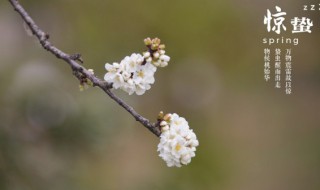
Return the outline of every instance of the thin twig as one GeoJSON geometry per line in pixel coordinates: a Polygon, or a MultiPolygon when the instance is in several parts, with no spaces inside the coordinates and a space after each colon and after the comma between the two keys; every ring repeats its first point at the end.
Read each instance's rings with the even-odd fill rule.
{"type": "Polygon", "coordinates": [[[49,35],[43,31],[42,31],[17,0],[8,0],[14,8],[14,10],[18,12],[29,27],[34,35],[37,37],[40,43],[44,49],[50,52],[58,58],[63,60],[70,65],[71,69],[75,72],[82,75],[87,78],[92,82],[94,86],[98,86],[100,88],[111,98],[115,101],[127,111],[134,117],[136,121],[138,121],[148,129],[154,134],[159,137],[161,132],[157,126],[149,121],[149,120],[145,118],[135,111],[132,107],[127,104],[113,93],[110,91],[111,85],[105,81],[100,79],[90,72],[76,61],[82,62],[80,54],[76,54],[70,55],[62,51],[53,45],[48,41],[49,35]]]}

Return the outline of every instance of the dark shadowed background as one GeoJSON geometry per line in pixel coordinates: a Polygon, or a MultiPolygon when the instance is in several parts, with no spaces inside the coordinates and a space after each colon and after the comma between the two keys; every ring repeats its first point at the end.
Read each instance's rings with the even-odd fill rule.
{"type": "Polygon", "coordinates": [[[175,190],[204,189],[235,190],[320,190],[320,58],[319,53],[320,11],[303,11],[303,4],[313,4],[313,1],[281,0],[276,1],[230,0],[170,0],[157,1],[151,0],[90,0],[20,1],[42,29],[50,34],[52,43],[68,53],[81,53],[85,62],[84,66],[95,70],[96,75],[101,78],[105,75],[104,64],[119,61],[127,55],[145,51],[143,40],[146,36],[161,38],[171,59],[168,67],[157,71],[155,84],[142,96],[128,95],[120,91],[115,91],[141,114],[154,122],[159,111],[176,113],[186,118],[198,137],[200,145],[190,165],[179,168],[168,168],[156,151],[159,140],[99,89],[93,87],[81,93],[78,88],[79,82],[73,77],[69,66],[41,48],[35,38],[27,35],[21,19],[6,0],[2,0],[0,6],[0,190],[49,190],[64,189],[68,190],[143,189],[171,189],[175,190]],[[263,48],[270,47],[262,43],[263,37],[278,37],[267,32],[262,20],[268,8],[273,11],[276,4],[287,12],[287,19],[304,16],[313,19],[314,25],[311,34],[291,34],[290,28],[279,37],[299,37],[299,45],[274,45],[270,48],[292,48],[293,69],[292,94],[286,96],[284,88],[275,90],[273,80],[267,83],[263,78],[263,48]]]}

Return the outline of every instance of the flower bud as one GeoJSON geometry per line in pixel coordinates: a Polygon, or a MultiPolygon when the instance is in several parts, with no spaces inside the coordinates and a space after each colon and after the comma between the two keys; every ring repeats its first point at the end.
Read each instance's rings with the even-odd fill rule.
{"type": "Polygon", "coordinates": [[[154,52],[156,53],[153,53],[153,57],[157,59],[161,56],[160,55],[158,52],[154,52]]]}
{"type": "Polygon", "coordinates": [[[151,47],[152,50],[157,50],[158,49],[158,45],[156,44],[152,44],[151,47]]]}
{"type": "Polygon", "coordinates": [[[161,125],[162,127],[167,125],[168,123],[165,121],[161,121],[160,123],[160,127],[161,125]]]}
{"type": "Polygon", "coordinates": [[[160,111],[158,115],[158,119],[161,120],[162,120],[164,115],[163,111],[160,111]]]}
{"type": "Polygon", "coordinates": [[[143,54],[144,58],[146,58],[150,57],[150,52],[146,51],[148,52],[144,52],[143,54]]]}
{"type": "Polygon", "coordinates": [[[158,52],[162,55],[164,55],[165,54],[165,50],[161,50],[158,52]]]}
{"type": "Polygon", "coordinates": [[[160,67],[166,67],[168,64],[168,62],[161,62],[160,65],[160,67]]]}
{"type": "Polygon", "coordinates": [[[154,64],[154,65],[158,67],[160,66],[160,63],[157,61],[152,63],[154,64]]]}
{"type": "Polygon", "coordinates": [[[154,38],[152,41],[152,43],[158,45],[156,46],[160,45],[161,40],[158,38],[154,38]]]}
{"type": "Polygon", "coordinates": [[[152,40],[149,38],[148,38],[144,39],[145,46],[146,44],[147,46],[152,44],[152,40]]]}
{"type": "Polygon", "coordinates": [[[88,69],[88,72],[93,75],[94,74],[94,70],[92,69],[88,69]]]}
{"type": "Polygon", "coordinates": [[[161,128],[161,132],[164,132],[169,130],[169,127],[170,126],[166,125],[161,128]]]}
{"type": "Polygon", "coordinates": [[[161,50],[165,49],[165,45],[164,44],[160,44],[159,46],[159,50],[160,48],[161,50]]]}
{"type": "Polygon", "coordinates": [[[166,121],[170,121],[171,117],[171,114],[167,113],[169,114],[167,114],[162,118],[166,121]]]}
{"type": "Polygon", "coordinates": [[[170,61],[170,57],[166,55],[161,55],[160,58],[162,60],[165,62],[169,62],[170,61]]]}

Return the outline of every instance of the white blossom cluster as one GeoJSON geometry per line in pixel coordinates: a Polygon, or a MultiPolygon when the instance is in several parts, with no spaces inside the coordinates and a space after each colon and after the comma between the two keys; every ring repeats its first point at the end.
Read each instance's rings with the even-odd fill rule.
{"type": "Polygon", "coordinates": [[[169,56],[165,55],[164,46],[163,44],[160,44],[160,39],[157,38],[153,39],[148,38],[144,40],[144,41],[149,51],[144,52],[143,55],[134,53],[130,56],[126,56],[120,63],[116,63],[110,64],[108,63],[104,64],[107,71],[103,79],[109,83],[112,83],[112,87],[116,89],[122,89],[130,95],[134,93],[141,95],[145,93],[145,91],[150,89],[152,84],[155,82],[154,75],[157,69],[156,67],[163,67],[167,66],[170,60],[169,56]]]}
{"type": "Polygon", "coordinates": [[[130,95],[134,93],[134,92],[138,95],[142,95],[147,90],[151,88],[151,84],[153,84],[155,80],[154,78],[154,74],[156,70],[156,67],[150,63],[146,62],[145,64],[142,64],[144,60],[142,55],[133,53],[131,56],[126,56],[120,63],[106,64],[105,67],[108,72],[105,74],[104,79],[108,82],[113,84],[113,88],[117,89],[119,88],[125,91],[130,95]]]}
{"type": "Polygon", "coordinates": [[[158,149],[159,155],[162,159],[166,161],[168,167],[176,166],[177,167],[181,167],[182,165],[186,165],[191,162],[191,158],[195,156],[196,147],[199,145],[199,141],[198,141],[196,136],[192,129],[190,129],[188,123],[185,118],[181,117],[175,113],[171,114],[166,114],[160,123],[161,130],[160,141],[158,145],[158,149]]]}

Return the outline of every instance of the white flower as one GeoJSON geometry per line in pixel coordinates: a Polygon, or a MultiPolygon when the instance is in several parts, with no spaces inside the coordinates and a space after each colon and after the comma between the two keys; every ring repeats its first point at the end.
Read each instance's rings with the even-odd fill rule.
{"type": "Polygon", "coordinates": [[[126,56],[120,63],[106,64],[105,65],[107,72],[104,77],[104,80],[111,84],[113,88],[118,89],[122,89],[130,95],[134,93],[141,95],[145,93],[145,91],[150,89],[152,84],[155,82],[154,75],[157,69],[156,67],[163,67],[167,66],[170,60],[169,56],[165,55],[164,44],[160,44],[160,39],[156,38],[152,39],[148,38],[144,40],[144,41],[149,51],[144,52],[143,55],[134,53],[130,56],[126,56]]]}
{"type": "Polygon", "coordinates": [[[117,89],[123,86],[125,82],[124,79],[123,75],[122,75],[118,73],[115,75],[113,82],[112,80],[113,84],[113,86],[116,90],[117,89]]]}
{"type": "Polygon", "coordinates": [[[106,65],[105,63],[105,67],[108,72],[105,74],[104,79],[106,81],[109,83],[113,83],[113,88],[117,89],[121,87],[123,85],[124,81],[122,74],[120,74],[123,69],[122,65],[121,65],[118,63],[113,63],[112,65],[107,63],[106,65]]]}
{"type": "Polygon", "coordinates": [[[107,82],[112,83],[114,89],[120,88],[126,92],[130,95],[134,93],[141,95],[145,93],[145,91],[151,89],[151,84],[155,83],[154,74],[156,71],[156,67],[150,63],[146,62],[144,64],[144,58],[142,55],[133,53],[131,56],[126,56],[120,63],[106,64],[105,67],[108,72],[106,73],[104,78],[107,82]]]}
{"type": "Polygon", "coordinates": [[[142,65],[140,64],[142,63],[144,59],[142,55],[133,53],[130,57],[128,56],[127,56],[122,60],[120,64],[124,66],[125,67],[125,71],[129,72],[127,73],[131,73],[135,72],[138,65],[142,65]]]}
{"type": "Polygon", "coordinates": [[[188,123],[183,117],[179,117],[176,113],[168,115],[169,121],[163,121],[159,124],[162,129],[162,133],[160,137],[160,143],[158,144],[158,148],[159,156],[166,161],[168,167],[176,166],[177,167],[181,167],[182,165],[186,165],[191,162],[191,158],[195,156],[196,147],[200,144],[199,143],[195,134],[189,127],[188,123]]]}
{"type": "Polygon", "coordinates": [[[136,86],[136,93],[137,95],[141,95],[144,94],[145,91],[150,89],[152,84],[155,82],[154,76],[155,70],[156,72],[156,67],[149,63],[144,64],[146,65],[142,65],[138,66],[136,71],[133,76],[133,80],[136,86]]]}
{"type": "Polygon", "coordinates": [[[143,83],[153,84],[155,80],[154,78],[154,74],[156,70],[156,67],[155,67],[149,63],[144,64],[146,65],[142,65],[138,66],[136,71],[133,75],[133,79],[136,84],[145,84],[143,83]]]}

